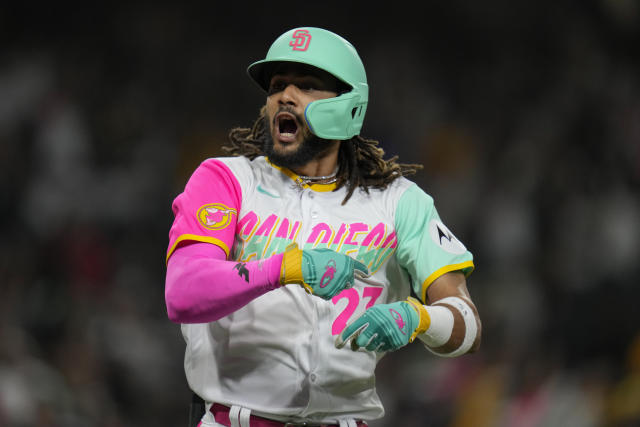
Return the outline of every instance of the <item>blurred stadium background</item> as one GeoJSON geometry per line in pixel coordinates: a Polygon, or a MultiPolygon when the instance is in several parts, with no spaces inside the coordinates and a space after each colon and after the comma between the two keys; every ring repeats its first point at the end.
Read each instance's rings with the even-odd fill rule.
{"type": "Polygon", "coordinates": [[[182,372],[183,343],[178,326],[167,321],[163,297],[165,251],[172,217],[170,205],[199,161],[219,154],[229,128],[251,124],[264,98],[246,76],[245,66],[264,55],[269,44],[286,29],[301,25],[321,26],[344,35],[358,48],[368,72],[372,95],[362,135],[379,139],[387,154],[426,166],[414,179],[433,196],[446,223],[475,255],[476,269],[468,284],[484,321],[484,339],[480,353],[454,360],[437,359],[416,344],[384,358],[378,368],[378,387],[388,414],[371,426],[640,426],[640,191],[640,3],[633,0],[458,1],[407,3],[282,3],[210,2],[205,6],[136,3],[67,5],[58,3],[4,2],[0,13],[0,426],[186,427],[189,395],[182,372]]]}

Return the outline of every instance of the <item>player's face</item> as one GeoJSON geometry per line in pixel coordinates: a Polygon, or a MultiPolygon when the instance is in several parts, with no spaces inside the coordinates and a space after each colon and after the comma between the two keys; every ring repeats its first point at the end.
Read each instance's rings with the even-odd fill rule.
{"type": "Polygon", "coordinates": [[[304,111],[308,104],[313,101],[337,96],[337,85],[334,78],[314,71],[308,67],[292,65],[277,71],[271,78],[266,105],[266,118],[268,122],[269,136],[265,142],[264,150],[266,155],[275,163],[289,168],[303,165],[329,151],[331,144],[327,141],[319,138],[312,134],[304,117],[304,111]]]}

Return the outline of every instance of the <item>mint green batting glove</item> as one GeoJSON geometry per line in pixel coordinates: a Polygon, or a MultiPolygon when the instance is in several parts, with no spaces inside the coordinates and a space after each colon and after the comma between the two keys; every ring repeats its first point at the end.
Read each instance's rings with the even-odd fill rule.
{"type": "Polygon", "coordinates": [[[336,348],[342,348],[347,342],[351,341],[351,349],[355,351],[361,348],[374,352],[394,351],[412,342],[418,334],[426,331],[430,325],[430,317],[426,309],[419,301],[411,297],[406,301],[401,301],[388,304],[375,305],[366,310],[364,314],[347,326],[337,338],[335,344],[336,348]]]}
{"type": "Polygon", "coordinates": [[[356,277],[368,277],[368,268],[362,263],[346,255],[327,249],[318,249],[300,250],[295,244],[289,246],[285,252],[282,263],[280,284],[284,285],[294,283],[303,286],[307,292],[328,300],[342,291],[353,286],[356,277]]]}

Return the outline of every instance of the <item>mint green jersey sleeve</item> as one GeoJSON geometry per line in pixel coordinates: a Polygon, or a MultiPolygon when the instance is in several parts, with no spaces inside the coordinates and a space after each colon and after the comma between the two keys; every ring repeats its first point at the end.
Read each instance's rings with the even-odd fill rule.
{"type": "Polygon", "coordinates": [[[465,247],[442,222],[434,205],[433,199],[415,184],[407,189],[399,199],[395,214],[395,227],[397,235],[397,244],[396,257],[400,265],[406,269],[411,276],[413,291],[425,301],[428,287],[439,277],[448,272],[461,271],[467,276],[474,270],[473,255],[465,247]]]}

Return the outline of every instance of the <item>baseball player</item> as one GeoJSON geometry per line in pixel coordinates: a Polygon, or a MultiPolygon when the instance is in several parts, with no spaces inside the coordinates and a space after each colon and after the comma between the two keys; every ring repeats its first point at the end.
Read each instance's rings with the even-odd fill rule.
{"type": "Polygon", "coordinates": [[[203,406],[194,426],[360,426],[385,414],[375,388],[374,369],[382,356],[418,339],[431,353],[450,358],[476,350],[482,332],[478,313],[467,290],[466,278],[474,268],[472,255],[440,219],[431,197],[404,176],[416,171],[415,166],[384,159],[377,142],[359,136],[368,104],[368,86],[364,67],[353,45],[338,35],[320,28],[295,28],[283,34],[272,43],[265,59],[249,65],[248,74],[266,93],[266,102],[252,128],[237,128],[230,131],[229,157],[204,159],[172,204],[175,219],[169,234],[165,296],[169,319],[181,325],[186,347],[184,366],[189,386],[203,406]]]}

